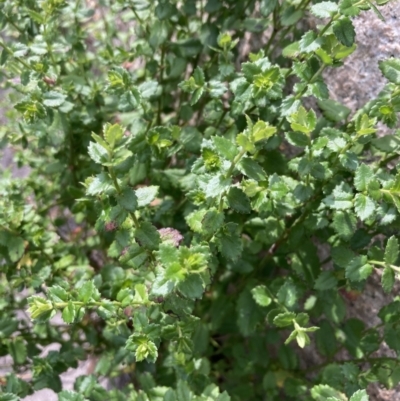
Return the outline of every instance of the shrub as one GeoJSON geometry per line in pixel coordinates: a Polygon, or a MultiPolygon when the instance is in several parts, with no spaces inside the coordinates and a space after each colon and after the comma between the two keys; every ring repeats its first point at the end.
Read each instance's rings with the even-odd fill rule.
{"type": "Polygon", "coordinates": [[[368,384],[378,382],[391,389],[400,381],[400,299],[394,298],[367,321],[349,316],[346,297],[363,292],[369,277],[381,277],[383,291],[391,293],[400,268],[398,239],[400,202],[399,131],[394,131],[400,106],[400,59],[382,60],[378,66],[388,82],[381,94],[355,113],[330,97],[322,73],[341,66],[356,47],[352,18],[367,9],[377,10],[386,0],[301,1],[297,0],[117,1],[3,0],[0,19],[4,35],[0,43],[2,72],[13,108],[7,107],[7,123],[2,128],[2,146],[12,146],[17,164],[31,168],[25,179],[4,174],[0,186],[1,317],[0,322],[1,355],[12,356],[13,370],[1,379],[1,401],[14,401],[43,388],[54,389],[60,401],[104,400],[177,401],[200,400],[295,400],[366,401],[368,384]],[[59,375],[91,356],[98,359],[93,372],[77,379],[73,391],[63,391],[59,375]],[[320,21],[315,29],[307,30],[309,11],[320,21]],[[55,343],[60,347],[42,356],[42,347],[55,343]],[[114,389],[106,391],[99,382],[106,378],[114,389]]]}

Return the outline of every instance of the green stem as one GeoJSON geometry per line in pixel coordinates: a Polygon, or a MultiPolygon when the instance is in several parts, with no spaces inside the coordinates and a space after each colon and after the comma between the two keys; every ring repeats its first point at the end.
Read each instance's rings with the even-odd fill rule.
{"type": "Polygon", "coordinates": [[[399,273],[400,273],[400,267],[390,264],[388,264],[382,261],[377,261],[373,260],[368,262],[375,265],[386,267],[390,267],[393,270],[399,273]]]}

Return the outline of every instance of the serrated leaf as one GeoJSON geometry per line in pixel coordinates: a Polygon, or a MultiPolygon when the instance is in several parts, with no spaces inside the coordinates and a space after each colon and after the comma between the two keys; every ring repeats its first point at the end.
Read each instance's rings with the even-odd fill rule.
{"type": "Polygon", "coordinates": [[[113,149],[115,145],[119,143],[123,136],[124,132],[123,128],[118,124],[110,125],[112,124],[106,124],[104,128],[104,137],[107,142],[110,146],[113,149]]]}
{"type": "Polygon", "coordinates": [[[360,220],[364,221],[368,219],[368,218],[372,216],[375,210],[375,204],[373,200],[369,197],[365,195],[361,194],[357,194],[355,198],[355,202],[354,204],[357,215],[360,219],[360,220]]]}
{"type": "Polygon", "coordinates": [[[252,138],[254,142],[259,142],[257,141],[265,140],[269,138],[275,134],[277,130],[276,127],[271,126],[267,123],[263,121],[257,121],[254,125],[252,129],[252,138]]]}
{"type": "Polygon", "coordinates": [[[8,254],[11,261],[15,263],[16,262],[23,256],[25,248],[25,244],[23,239],[19,237],[14,236],[10,236],[8,240],[6,245],[8,250],[8,254]]]}
{"type": "Polygon", "coordinates": [[[349,401],[369,401],[369,397],[365,389],[361,390],[359,390],[354,393],[351,397],[349,401]]]}
{"type": "Polygon", "coordinates": [[[317,102],[323,113],[326,118],[334,122],[338,122],[346,120],[350,114],[351,110],[347,107],[336,101],[331,99],[318,99],[317,102]]]}
{"type": "Polygon", "coordinates": [[[207,235],[212,235],[216,232],[222,227],[224,220],[224,213],[218,211],[214,208],[207,211],[204,216],[201,220],[201,227],[203,232],[207,235]]]}
{"type": "Polygon", "coordinates": [[[137,209],[138,203],[138,202],[135,191],[128,187],[123,189],[121,193],[118,195],[117,200],[119,204],[121,207],[129,212],[133,212],[137,209]]]}
{"type": "Polygon", "coordinates": [[[351,281],[355,281],[356,282],[364,280],[369,277],[373,270],[373,266],[368,263],[366,256],[362,255],[363,256],[358,256],[351,260],[349,264],[345,268],[346,273],[346,277],[351,281]]]}
{"type": "Polygon", "coordinates": [[[330,17],[338,11],[338,6],[336,3],[329,1],[325,1],[315,4],[311,7],[311,11],[316,17],[323,18],[328,18],[330,17]]]}
{"type": "Polygon", "coordinates": [[[83,302],[86,303],[90,300],[95,289],[95,287],[93,283],[93,281],[87,281],[82,284],[78,291],[78,300],[83,302]]]}
{"type": "Polygon", "coordinates": [[[357,168],[354,179],[354,184],[357,190],[361,192],[367,190],[368,185],[374,177],[375,176],[371,168],[365,164],[362,164],[357,168]]]}
{"type": "Polygon", "coordinates": [[[395,84],[400,85],[400,59],[396,58],[392,58],[382,61],[379,62],[379,68],[384,76],[391,82],[395,84]]]}
{"type": "Polygon", "coordinates": [[[48,107],[54,107],[52,108],[58,107],[63,104],[67,97],[63,94],[55,91],[50,91],[43,94],[43,104],[48,107]]]}
{"type": "Polygon", "coordinates": [[[348,241],[353,235],[356,230],[357,226],[357,220],[353,213],[342,212],[340,211],[335,213],[332,224],[333,227],[340,237],[346,241],[348,241]]]}
{"type": "Polygon", "coordinates": [[[240,213],[249,213],[251,212],[251,208],[250,201],[243,191],[240,189],[236,187],[231,187],[228,193],[227,198],[230,207],[240,213]]]}
{"type": "Polygon", "coordinates": [[[340,401],[347,401],[347,397],[342,393],[326,384],[321,384],[314,386],[311,390],[311,395],[314,400],[319,401],[326,401],[329,397],[333,397],[340,401]]]}
{"type": "Polygon", "coordinates": [[[391,236],[388,240],[386,246],[384,256],[384,260],[386,264],[390,265],[395,264],[398,258],[399,254],[399,244],[397,239],[395,236],[391,236]]]}
{"type": "Polygon", "coordinates": [[[213,140],[215,148],[220,155],[226,159],[230,161],[233,161],[238,152],[237,146],[229,140],[225,138],[221,137],[212,137],[213,140]]]}
{"type": "Polygon", "coordinates": [[[69,324],[74,322],[76,315],[76,308],[72,301],[69,301],[67,305],[64,309],[62,313],[62,318],[65,323],[69,324]]]}
{"type": "Polygon", "coordinates": [[[237,224],[233,223],[228,223],[221,229],[217,236],[217,245],[219,250],[224,257],[231,260],[235,260],[241,255],[242,251],[242,241],[239,232],[239,228],[237,224]]]}
{"type": "Polygon", "coordinates": [[[264,170],[263,169],[257,162],[250,158],[244,156],[238,164],[237,167],[240,172],[248,177],[257,181],[261,181],[266,179],[266,175],[264,170]]]}
{"type": "Polygon", "coordinates": [[[59,393],[58,394],[58,401],[86,401],[87,399],[82,395],[72,391],[65,390],[59,393]]]}
{"type": "Polygon", "coordinates": [[[391,267],[387,266],[383,269],[383,271],[381,279],[381,284],[383,289],[386,293],[390,293],[392,291],[395,281],[395,274],[394,270],[391,267]]]}
{"type": "Polygon", "coordinates": [[[333,31],[336,37],[339,41],[341,43],[346,47],[350,47],[354,44],[354,40],[356,35],[354,27],[351,20],[349,18],[345,17],[333,23],[333,31]]]}
{"type": "Polygon", "coordinates": [[[316,280],[314,286],[315,289],[320,291],[324,291],[332,289],[337,287],[338,281],[333,272],[331,271],[322,271],[316,280]]]}
{"type": "Polygon", "coordinates": [[[259,309],[252,296],[251,292],[246,288],[239,296],[236,307],[237,315],[237,323],[240,331],[242,335],[247,336],[251,335],[255,330],[257,325],[263,317],[263,315],[259,309]]]}
{"type": "Polygon", "coordinates": [[[252,295],[257,304],[261,306],[265,307],[269,306],[272,302],[272,298],[269,295],[264,285],[259,285],[251,290],[252,295]]]}
{"type": "Polygon", "coordinates": [[[145,187],[142,187],[135,190],[135,192],[137,200],[137,206],[140,207],[144,207],[148,205],[156,198],[159,188],[158,186],[149,186],[145,187]]]}
{"type": "Polygon", "coordinates": [[[360,9],[356,6],[352,5],[354,4],[354,1],[352,0],[342,0],[340,3],[340,13],[347,16],[356,16],[360,13],[360,9]]]}
{"type": "Polygon", "coordinates": [[[138,240],[139,244],[151,250],[157,250],[160,242],[160,235],[156,228],[152,224],[145,221],[140,224],[139,228],[135,232],[135,238],[138,240]]]}
{"type": "Polygon", "coordinates": [[[277,327],[286,327],[293,324],[293,320],[295,319],[296,315],[295,313],[291,312],[284,312],[286,313],[281,313],[274,317],[273,322],[277,327]]]}
{"type": "Polygon", "coordinates": [[[89,155],[94,162],[101,164],[108,162],[108,154],[107,150],[102,147],[99,143],[91,142],[89,144],[88,151],[89,155]]]}

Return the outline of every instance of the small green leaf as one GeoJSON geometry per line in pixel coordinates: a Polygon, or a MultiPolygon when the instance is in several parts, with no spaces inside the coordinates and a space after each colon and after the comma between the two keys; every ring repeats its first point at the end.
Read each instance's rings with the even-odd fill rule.
{"type": "Polygon", "coordinates": [[[356,171],[354,178],[354,184],[357,190],[361,192],[367,190],[368,185],[375,176],[374,173],[371,168],[365,164],[360,164],[356,171]]]}
{"type": "Polygon", "coordinates": [[[369,397],[365,389],[361,390],[359,390],[354,393],[351,397],[349,401],[369,401],[369,397]]]}
{"type": "Polygon", "coordinates": [[[391,267],[387,266],[383,269],[383,271],[381,279],[381,284],[383,289],[386,293],[390,293],[392,291],[395,281],[395,274],[394,270],[391,267]]]}
{"type": "Polygon", "coordinates": [[[391,265],[395,264],[398,258],[399,254],[399,244],[397,239],[395,236],[391,236],[388,240],[386,246],[384,256],[384,260],[386,264],[391,265]]]}
{"type": "Polygon", "coordinates": [[[123,128],[118,124],[110,125],[112,124],[106,124],[104,128],[104,137],[107,142],[110,146],[113,149],[115,145],[119,143],[123,136],[124,132],[123,128]]]}
{"type": "Polygon", "coordinates": [[[55,91],[48,91],[50,92],[46,92],[43,96],[43,104],[48,107],[52,107],[53,108],[58,107],[62,104],[63,104],[67,97],[63,94],[55,91]]]}
{"type": "Polygon", "coordinates": [[[102,147],[99,143],[91,142],[89,144],[88,151],[89,155],[94,162],[101,164],[109,162],[108,157],[108,153],[106,149],[102,147]]]}
{"type": "Polygon", "coordinates": [[[354,202],[356,212],[358,217],[363,221],[367,220],[368,218],[372,216],[375,210],[375,204],[373,200],[369,197],[362,194],[357,194],[355,198],[355,204],[354,202]]]}
{"type": "Polygon", "coordinates": [[[243,191],[240,189],[236,187],[231,187],[228,193],[227,198],[230,207],[240,213],[249,213],[251,212],[251,208],[250,201],[243,191]]]}
{"type": "Polygon", "coordinates": [[[367,279],[373,271],[373,267],[367,261],[367,257],[363,255],[364,256],[357,256],[347,265],[346,270],[346,276],[350,281],[354,281],[356,282],[367,279]]]}
{"type": "Polygon", "coordinates": [[[295,313],[291,312],[284,312],[286,313],[281,313],[274,317],[273,322],[277,327],[285,327],[293,324],[293,320],[295,319],[296,315],[295,313]]]}
{"type": "Polygon", "coordinates": [[[230,161],[233,161],[238,152],[237,146],[229,140],[223,137],[213,137],[213,139],[214,145],[218,153],[219,154],[223,157],[230,161]]]}
{"type": "Polygon", "coordinates": [[[240,255],[242,251],[242,243],[241,238],[239,232],[238,225],[234,223],[228,223],[221,229],[217,236],[217,244],[218,248],[223,256],[228,259],[233,260],[237,259],[240,255]]]}
{"type": "Polygon", "coordinates": [[[127,187],[118,195],[117,200],[121,207],[129,212],[134,212],[137,208],[138,204],[138,200],[136,196],[136,194],[134,190],[128,187],[127,187]]]}
{"type": "Polygon", "coordinates": [[[156,250],[160,242],[160,235],[156,228],[150,223],[145,221],[141,223],[139,228],[135,232],[135,238],[138,240],[139,244],[151,250],[156,250]]]}
{"type": "Polygon", "coordinates": [[[76,315],[76,308],[72,301],[69,301],[67,305],[64,309],[62,313],[62,318],[64,322],[68,324],[74,322],[76,315]]]}
{"type": "Polygon", "coordinates": [[[78,300],[83,302],[86,303],[90,300],[95,289],[93,282],[94,281],[87,281],[82,284],[78,291],[78,300]]]}
{"type": "Polygon", "coordinates": [[[255,301],[261,306],[265,307],[269,306],[272,302],[271,298],[267,292],[266,288],[264,285],[260,285],[254,288],[253,288],[251,292],[255,301]]]}
{"type": "Polygon", "coordinates": [[[257,181],[261,181],[266,179],[266,174],[262,167],[255,161],[252,159],[247,157],[243,157],[237,166],[238,170],[243,174],[252,179],[257,181]]]}
{"type": "Polygon", "coordinates": [[[137,203],[138,207],[144,207],[148,205],[156,198],[159,188],[158,186],[149,186],[145,187],[142,187],[135,190],[136,197],[137,199],[137,203]]]}
{"type": "Polygon", "coordinates": [[[324,1],[314,5],[311,7],[311,11],[316,17],[323,18],[328,18],[334,15],[338,10],[338,6],[336,3],[329,1],[324,1]]]}
{"type": "Polygon", "coordinates": [[[275,134],[277,130],[276,127],[271,126],[267,123],[263,121],[257,121],[257,123],[253,125],[252,132],[252,138],[254,142],[259,142],[257,141],[265,140],[269,138],[275,134]]]}
{"type": "Polygon", "coordinates": [[[392,58],[382,61],[379,62],[379,68],[384,76],[391,82],[397,85],[400,85],[400,59],[396,58],[392,58]]]}
{"type": "Polygon", "coordinates": [[[351,47],[353,45],[355,37],[356,36],[354,27],[351,20],[349,18],[345,17],[333,23],[333,31],[336,37],[339,41],[341,43],[345,46],[347,47],[351,47]]]}
{"type": "Polygon", "coordinates": [[[323,291],[329,290],[337,287],[338,281],[333,272],[331,271],[322,271],[318,277],[315,282],[314,288],[317,290],[322,291],[323,291]]]}
{"type": "Polygon", "coordinates": [[[82,395],[72,391],[66,390],[59,392],[58,395],[58,401],[86,401],[87,399],[82,395]]]}

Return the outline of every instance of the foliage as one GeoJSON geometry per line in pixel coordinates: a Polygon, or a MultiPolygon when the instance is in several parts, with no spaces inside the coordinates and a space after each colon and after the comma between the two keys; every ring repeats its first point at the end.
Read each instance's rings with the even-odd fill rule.
{"type": "Polygon", "coordinates": [[[2,0],[0,14],[2,32],[1,75],[13,106],[1,131],[1,145],[14,147],[17,164],[31,168],[25,179],[4,172],[0,185],[0,309],[0,356],[11,355],[14,370],[0,379],[1,400],[17,400],[45,387],[56,391],[60,401],[138,400],[142,401],[331,400],[367,401],[367,384],[378,382],[392,389],[400,380],[400,342],[400,299],[396,297],[367,322],[347,314],[349,294],[362,293],[370,276],[381,276],[383,292],[392,293],[399,271],[400,175],[397,164],[400,141],[397,114],[400,110],[400,58],[383,59],[378,66],[388,82],[380,95],[355,113],[331,98],[322,73],[343,66],[343,60],[357,48],[352,19],[368,8],[378,12],[385,0],[300,1],[296,0],[183,0],[126,0],[94,2],[53,0],[2,0]],[[98,358],[93,373],[77,378],[73,391],[62,390],[60,375],[90,356],[98,358]],[[316,29],[305,31],[302,21],[311,14],[320,19],[316,29]],[[99,383],[106,377],[115,387],[109,393],[99,383]],[[59,347],[43,356],[42,347],[55,342],[59,347]],[[126,386],[114,384],[122,374],[128,379],[126,386]],[[380,131],[385,124],[389,129],[384,136],[380,131]],[[384,341],[393,353],[385,354],[384,341]],[[20,317],[27,309],[30,319],[20,317]]]}

